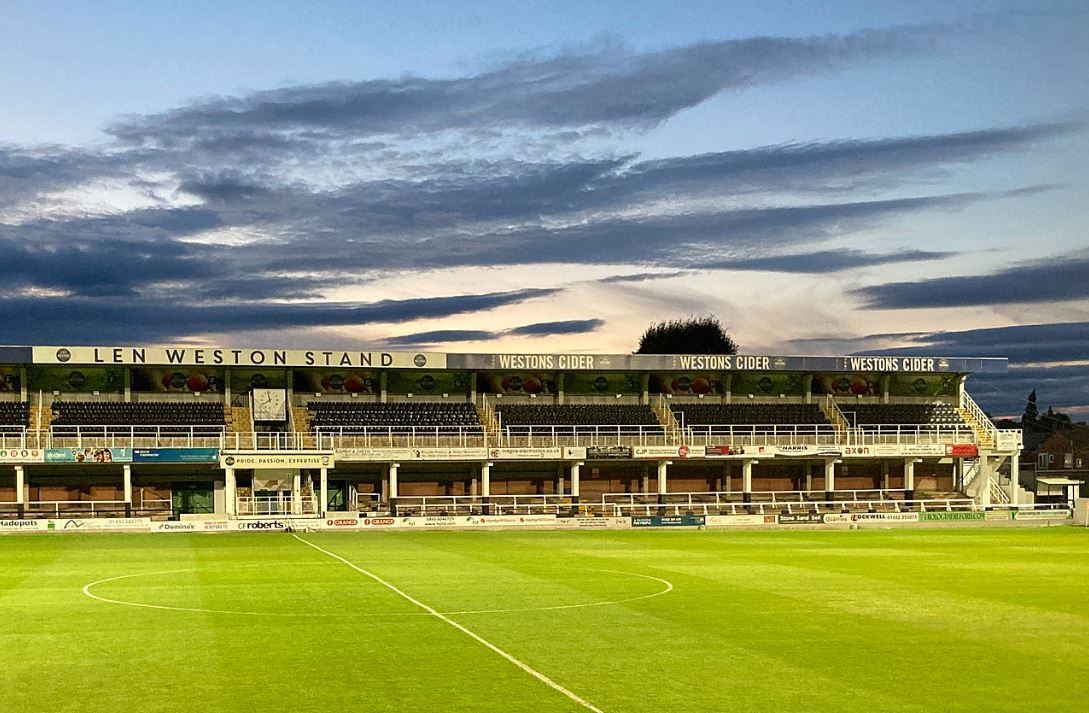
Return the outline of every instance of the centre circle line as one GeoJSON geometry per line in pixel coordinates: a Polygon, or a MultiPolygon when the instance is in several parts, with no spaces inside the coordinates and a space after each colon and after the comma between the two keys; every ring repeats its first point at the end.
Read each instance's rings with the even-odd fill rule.
{"type": "Polygon", "coordinates": [[[372,579],[433,616],[461,632],[551,688],[583,707],[595,713],[605,713],[601,709],[555,681],[482,637],[461,624],[424,603],[373,573],[336,554],[292,533],[293,538],[326,555],[343,563],[354,570],[372,579]]]}

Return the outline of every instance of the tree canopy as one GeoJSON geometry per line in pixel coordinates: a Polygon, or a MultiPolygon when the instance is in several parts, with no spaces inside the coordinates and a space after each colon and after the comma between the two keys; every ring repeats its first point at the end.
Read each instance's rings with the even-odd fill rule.
{"type": "Polygon", "coordinates": [[[640,338],[636,354],[737,354],[738,346],[729,335],[718,319],[710,316],[671,320],[655,323],[648,327],[640,338]]]}

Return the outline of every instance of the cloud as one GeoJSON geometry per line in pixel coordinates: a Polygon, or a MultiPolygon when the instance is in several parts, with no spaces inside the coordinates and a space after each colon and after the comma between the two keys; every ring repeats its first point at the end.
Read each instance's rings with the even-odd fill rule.
{"type": "Polygon", "coordinates": [[[612,42],[585,51],[513,60],[477,75],[447,79],[413,77],[288,87],[236,97],[215,98],[157,115],[129,117],[108,128],[111,135],[129,144],[174,148],[198,141],[236,141],[287,140],[299,133],[324,132],[358,137],[432,134],[450,130],[478,130],[506,127],[566,129],[599,125],[624,128],[650,126],[723,92],[835,70],[878,57],[918,52],[927,49],[943,31],[936,27],[902,26],[847,34],[797,38],[764,37],[704,42],[655,52],[633,53],[612,42]]]}
{"type": "Polygon", "coordinates": [[[844,270],[895,263],[939,260],[956,255],[956,252],[943,252],[912,250],[886,254],[874,254],[855,249],[844,249],[762,257],[733,259],[707,265],[714,268],[741,270],[755,270],[794,273],[830,273],[844,270]]]}
{"type": "Polygon", "coordinates": [[[596,330],[604,324],[604,320],[596,319],[537,323],[500,331],[468,330],[434,330],[393,337],[384,341],[391,346],[415,346],[462,342],[492,341],[507,336],[537,336],[560,335],[588,333],[596,330]]]}
{"type": "Polygon", "coordinates": [[[862,299],[866,307],[881,309],[908,309],[983,305],[987,306],[1028,303],[1045,303],[1057,301],[1089,298],[1089,251],[1081,250],[1044,259],[1019,263],[1000,271],[985,275],[965,275],[881,284],[856,289],[851,292],[862,299]]]}
{"type": "Polygon", "coordinates": [[[190,336],[195,333],[238,332],[277,329],[304,329],[326,326],[353,326],[439,318],[484,311],[554,295],[556,289],[524,289],[515,291],[347,304],[325,303],[194,303],[183,300],[137,300],[113,298],[70,298],[62,300],[32,297],[0,298],[0,320],[7,324],[4,337],[15,343],[37,344],[50,342],[70,344],[97,344],[135,341],[144,343],[190,336]]]}
{"type": "Polygon", "coordinates": [[[535,323],[507,330],[506,334],[514,336],[538,336],[561,335],[589,333],[595,331],[605,324],[603,319],[587,319],[585,320],[571,320],[535,323]]]}

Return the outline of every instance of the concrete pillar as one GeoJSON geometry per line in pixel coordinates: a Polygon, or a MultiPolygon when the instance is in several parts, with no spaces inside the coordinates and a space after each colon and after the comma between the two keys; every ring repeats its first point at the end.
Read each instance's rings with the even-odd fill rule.
{"type": "Polygon", "coordinates": [[[563,405],[565,401],[565,372],[561,371],[555,374],[557,391],[556,398],[556,404],[563,405]]]}
{"type": "Polygon", "coordinates": [[[644,463],[642,466],[641,487],[641,494],[649,494],[649,464],[644,463]]]}
{"type": "Polygon", "coordinates": [[[580,469],[583,464],[583,462],[576,461],[571,463],[570,470],[570,488],[573,501],[577,502],[579,497],[579,485],[580,469]]]}
{"type": "Polygon", "coordinates": [[[672,461],[660,461],[657,466],[657,490],[659,503],[664,502],[665,496],[668,492],[668,467],[672,461]]]}
{"type": "Polygon", "coordinates": [[[328,468],[320,468],[320,486],[319,514],[323,517],[328,513],[328,468]]]}
{"type": "Polygon", "coordinates": [[[399,463],[388,463],[388,470],[387,500],[393,502],[398,496],[398,479],[399,463]]]}
{"type": "Polygon", "coordinates": [[[1010,457],[1010,479],[1009,494],[1010,502],[1013,506],[1019,504],[1019,457],[1017,453],[1010,457]]]}
{"type": "Polygon", "coordinates": [[[888,461],[881,461],[882,475],[882,489],[886,490],[890,490],[890,466],[888,461]]]}
{"type": "Polygon", "coordinates": [[[830,459],[824,460],[824,471],[825,499],[832,502],[835,498],[835,459],[830,459]]]}
{"type": "Polygon", "coordinates": [[[905,499],[909,500],[913,500],[915,496],[914,491],[914,471],[915,461],[912,457],[904,460],[904,477],[905,499]]]}
{"type": "Polygon", "coordinates": [[[809,492],[813,490],[813,463],[807,461],[805,464],[805,491],[809,492]]]}
{"type": "Polygon", "coordinates": [[[471,497],[476,497],[479,495],[478,478],[472,477],[470,480],[470,484],[469,493],[471,497]]]}
{"type": "Polygon", "coordinates": [[[226,514],[230,517],[237,515],[237,484],[235,470],[232,468],[225,468],[225,484],[224,488],[225,506],[226,514]]]}
{"type": "Polygon", "coordinates": [[[379,373],[379,400],[382,404],[387,402],[387,372],[384,370],[379,373]]]}
{"type": "Polygon", "coordinates": [[[742,462],[742,483],[743,501],[747,503],[751,502],[752,488],[752,470],[754,461],[750,459],[744,459],[742,462]]]}
{"type": "Polygon", "coordinates": [[[732,492],[732,468],[729,462],[723,464],[723,492],[729,493],[732,492]]]}
{"type": "Polygon", "coordinates": [[[125,506],[125,511],[126,517],[131,516],[132,510],[132,480],[131,465],[126,464],[122,466],[123,474],[123,498],[125,506]]]}
{"type": "Polygon", "coordinates": [[[482,511],[484,515],[491,515],[490,500],[490,470],[493,464],[489,462],[486,462],[481,465],[480,471],[481,485],[481,496],[483,504],[482,511]]]}
{"type": "Polygon", "coordinates": [[[25,472],[23,465],[17,465],[14,467],[15,475],[16,503],[17,514],[21,517],[25,514],[26,494],[25,472]]]}
{"type": "Polygon", "coordinates": [[[302,484],[301,475],[301,471],[296,471],[293,476],[292,493],[292,514],[297,515],[302,515],[302,507],[301,490],[302,484]]]}
{"type": "Polygon", "coordinates": [[[132,380],[132,369],[126,366],[123,370],[123,402],[131,402],[132,398],[131,386],[132,380]]]}

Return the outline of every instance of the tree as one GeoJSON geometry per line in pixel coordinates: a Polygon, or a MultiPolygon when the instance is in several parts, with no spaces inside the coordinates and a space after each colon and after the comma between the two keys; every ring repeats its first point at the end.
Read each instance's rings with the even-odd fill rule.
{"type": "Polygon", "coordinates": [[[1032,424],[1036,423],[1038,416],[1037,396],[1035,388],[1029,395],[1027,400],[1027,404],[1021,421],[1024,428],[1030,428],[1032,424]]]}
{"type": "Polygon", "coordinates": [[[655,323],[648,327],[640,338],[636,354],[737,354],[738,346],[714,316],[692,317],[655,323]]]}

